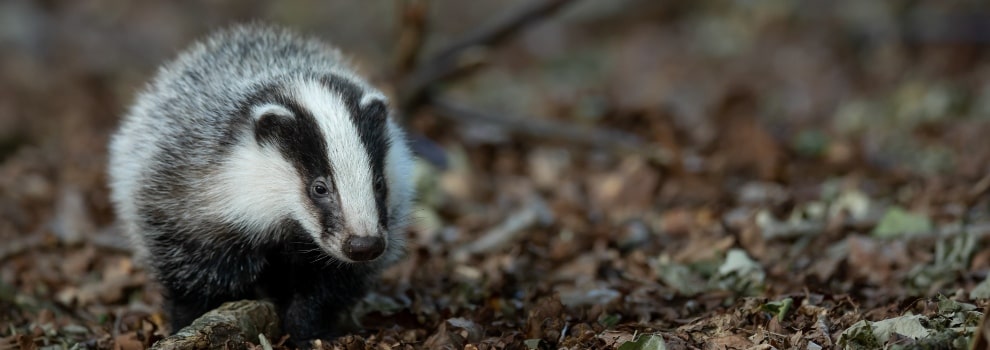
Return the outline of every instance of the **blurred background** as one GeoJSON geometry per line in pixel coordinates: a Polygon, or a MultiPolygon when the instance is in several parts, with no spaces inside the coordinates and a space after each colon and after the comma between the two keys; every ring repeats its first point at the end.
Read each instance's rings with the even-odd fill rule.
{"type": "Polygon", "coordinates": [[[0,347],[81,343],[95,348],[141,348],[164,335],[158,292],[140,267],[135,267],[115,230],[105,182],[106,140],[131,101],[158,66],[196,39],[232,23],[259,20],[283,25],[338,45],[373,83],[391,95],[396,115],[416,134],[418,148],[427,159],[417,168],[421,196],[408,265],[387,272],[382,288],[361,307],[361,320],[379,322],[376,331],[352,336],[351,341],[436,345],[509,344],[540,338],[546,346],[613,346],[644,332],[662,332],[669,343],[751,345],[833,344],[847,327],[862,319],[879,320],[909,312],[938,314],[917,301],[946,294],[983,307],[990,292],[973,293],[988,274],[990,136],[990,9],[983,1],[677,1],[633,0],[599,1],[239,1],[0,1],[0,243],[0,347]],[[812,315],[771,324],[759,305],[787,298],[822,309],[830,319],[831,331],[821,331],[812,315]],[[530,21],[504,26],[505,35],[470,37],[528,9],[535,12],[530,21]],[[732,317],[734,328],[715,331],[704,327],[717,315],[732,317]],[[482,331],[447,319],[463,318],[482,331]],[[560,323],[539,321],[553,314],[560,323]]]}

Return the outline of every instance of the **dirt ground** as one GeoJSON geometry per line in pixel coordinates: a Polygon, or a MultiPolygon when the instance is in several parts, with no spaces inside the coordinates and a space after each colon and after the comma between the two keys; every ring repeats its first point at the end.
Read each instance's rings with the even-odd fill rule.
{"type": "MultiPolygon", "coordinates": [[[[990,326],[980,325],[990,301],[990,142],[990,9],[977,1],[881,2],[843,1],[573,1],[538,16],[496,40],[476,40],[458,50],[455,61],[430,60],[473,31],[511,15],[528,1],[267,2],[263,1],[7,1],[0,3],[0,349],[144,349],[169,333],[158,286],[130,257],[130,249],[116,229],[105,182],[106,142],[122,113],[155,68],[193,40],[228,23],[261,19],[327,39],[354,57],[373,82],[391,95],[396,113],[423,141],[416,177],[419,196],[406,259],[385,273],[380,284],[353,312],[362,329],[321,346],[336,349],[442,348],[459,349],[741,349],[918,348],[945,349],[986,348],[990,326]],[[416,90],[409,78],[437,61],[457,70],[416,90]]],[[[225,346],[264,349],[259,341],[225,346]]],[[[276,349],[285,347],[284,339],[270,339],[276,349]]]]}

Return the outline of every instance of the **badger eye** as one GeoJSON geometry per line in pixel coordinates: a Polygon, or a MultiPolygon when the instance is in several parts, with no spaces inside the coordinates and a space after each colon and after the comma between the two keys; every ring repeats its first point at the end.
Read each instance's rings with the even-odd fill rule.
{"type": "Polygon", "coordinates": [[[375,191],[380,192],[384,191],[385,187],[385,182],[383,178],[384,177],[376,177],[374,184],[374,187],[375,191]]]}
{"type": "Polygon", "coordinates": [[[325,183],[321,181],[318,181],[313,184],[312,189],[314,196],[319,197],[325,197],[329,194],[329,190],[325,183]]]}

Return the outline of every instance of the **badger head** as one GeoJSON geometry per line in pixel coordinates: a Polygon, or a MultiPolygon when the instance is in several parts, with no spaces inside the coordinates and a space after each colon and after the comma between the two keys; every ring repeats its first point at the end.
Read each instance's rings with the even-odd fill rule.
{"type": "Polygon", "coordinates": [[[240,137],[229,161],[217,182],[230,202],[222,216],[236,224],[254,241],[265,242],[282,239],[300,231],[336,260],[346,262],[365,262],[380,259],[399,242],[410,193],[411,163],[409,151],[399,128],[390,120],[383,95],[342,77],[331,76],[318,79],[293,80],[276,88],[267,89],[247,100],[243,112],[249,131],[240,137]]]}

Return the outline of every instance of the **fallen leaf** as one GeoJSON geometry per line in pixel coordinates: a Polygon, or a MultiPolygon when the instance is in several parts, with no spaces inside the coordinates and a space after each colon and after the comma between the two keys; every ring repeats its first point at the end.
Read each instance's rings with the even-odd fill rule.
{"type": "Polygon", "coordinates": [[[708,283],[697,274],[685,265],[675,263],[666,259],[657,259],[661,261],[654,264],[654,269],[659,279],[666,285],[677,290],[681,295],[688,296],[693,296],[703,292],[709,289],[708,283]]]}
{"type": "Polygon", "coordinates": [[[423,344],[424,348],[437,349],[443,349],[447,348],[462,349],[465,343],[465,339],[456,332],[448,331],[448,322],[442,322],[435,333],[426,339],[423,344]]]}
{"type": "Polygon", "coordinates": [[[990,275],[970,291],[969,296],[972,299],[990,299],[990,275]]]}
{"type": "Polygon", "coordinates": [[[452,327],[465,330],[466,334],[465,340],[470,343],[478,343],[484,335],[484,329],[478,324],[473,321],[460,317],[455,318],[451,318],[446,321],[452,327]]]}
{"type": "Polygon", "coordinates": [[[761,265],[749,257],[745,251],[740,249],[732,249],[727,253],[725,261],[718,269],[718,278],[721,285],[727,289],[747,294],[753,293],[762,288],[765,277],[765,273],[761,265]]]}
{"type": "Polygon", "coordinates": [[[874,236],[882,238],[891,238],[906,235],[913,235],[925,233],[929,233],[933,231],[933,225],[930,219],[926,216],[909,212],[899,207],[895,206],[888,209],[872,232],[874,236]]]}
{"type": "Polygon", "coordinates": [[[895,333],[916,340],[928,336],[930,332],[922,323],[928,319],[922,315],[909,315],[873,322],[862,320],[852,325],[841,333],[838,342],[839,345],[847,348],[868,347],[878,347],[881,345],[886,344],[895,333]]]}
{"type": "Polygon", "coordinates": [[[662,336],[658,335],[642,335],[637,340],[626,342],[619,346],[618,350],[666,350],[667,348],[662,336]]]}
{"type": "Polygon", "coordinates": [[[770,302],[763,305],[761,309],[774,315],[780,322],[784,322],[783,321],[790,311],[790,310],[793,305],[793,298],[786,298],[779,301],[770,302]]]}

